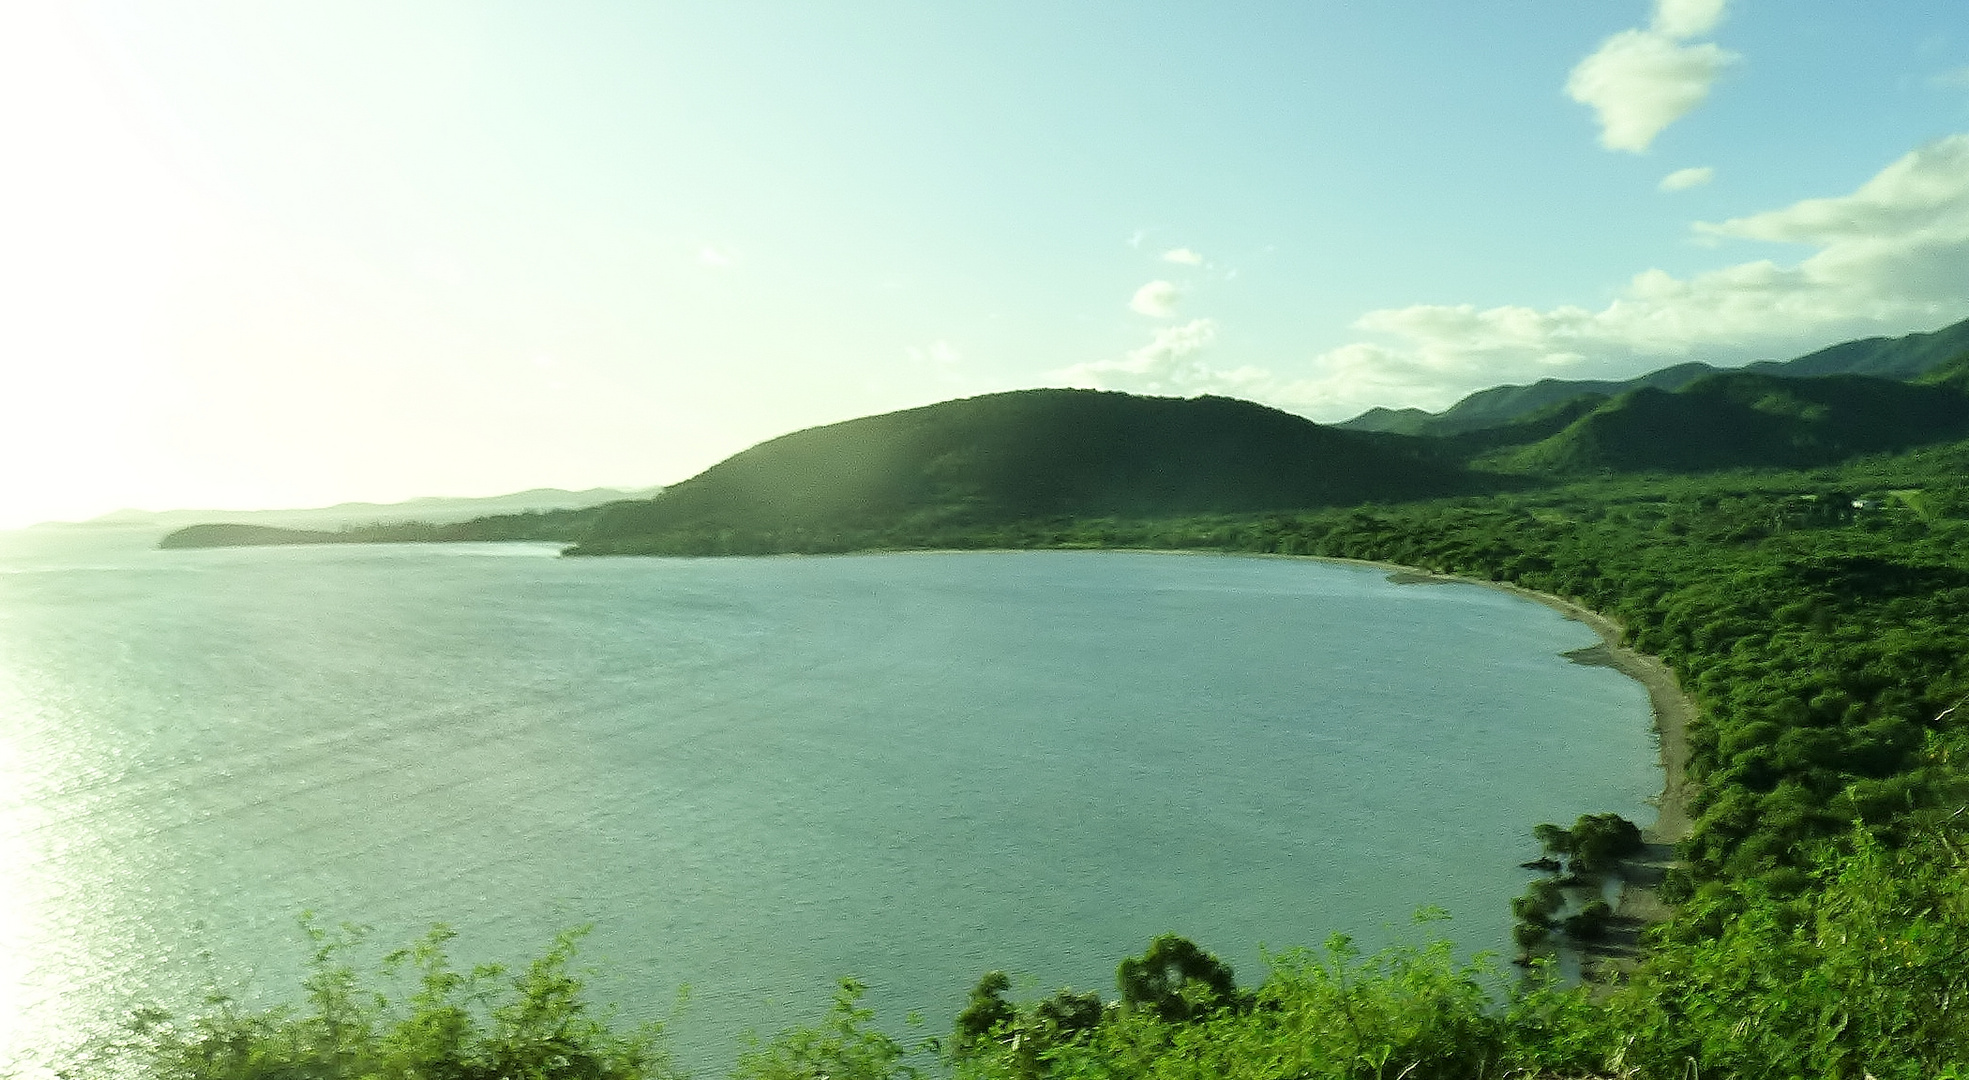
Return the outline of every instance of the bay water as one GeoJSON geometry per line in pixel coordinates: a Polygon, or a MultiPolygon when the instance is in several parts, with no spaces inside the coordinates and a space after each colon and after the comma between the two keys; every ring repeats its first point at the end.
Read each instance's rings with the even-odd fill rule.
{"type": "Polygon", "coordinates": [[[369,925],[376,953],[448,923],[458,961],[524,963],[567,926],[592,925],[581,952],[594,994],[634,1018],[672,1015],[672,1049],[701,1075],[721,1071],[744,1036],[819,1018],[838,977],[861,977],[889,1029],[942,1034],[980,973],[1005,968],[1022,997],[1069,985],[1111,994],[1114,966],[1164,930],[1192,936],[1258,982],[1264,953],[1350,934],[1364,947],[1439,936],[1508,957],[1509,899],[1524,887],[1532,824],[1611,810],[1645,822],[1661,782],[1645,692],[1612,669],[1571,664],[1561,656],[1598,638],[1542,605],[1476,585],[1398,585],[1374,568],[1300,560],[1106,552],[938,553],[731,559],[565,559],[548,545],[349,546],[159,551],[152,532],[43,529],[0,535],[0,1070],[30,1073],[143,1002],[182,1006],[215,985],[257,1000],[292,999],[305,950],[296,917],[369,925]],[[1409,916],[1426,905],[1453,918],[1416,929],[1409,916]]]}

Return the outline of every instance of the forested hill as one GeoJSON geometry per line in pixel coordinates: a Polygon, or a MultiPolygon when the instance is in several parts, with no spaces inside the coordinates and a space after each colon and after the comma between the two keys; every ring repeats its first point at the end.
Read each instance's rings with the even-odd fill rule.
{"type": "MultiPolygon", "coordinates": [[[[1969,400],[1951,378],[1918,384],[1857,376],[1782,378],[1747,372],[1730,372],[1710,376],[1674,393],[1646,386],[1597,404],[1556,432],[1533,442],[1475,458],[1489,468],[1555,477],[1606,472],[1690,473],[1749,467],[1810,467],[1837,463],[1863,454],[1894,451],[1969,437],[1969,400]]],[[[1461,438],[1474,443],[1481,432],[1461,438]]]]}
{"type": "MultiPolygon", "coordinates": [[[[1673,392],[1722,370],[1702,362],[1689,362],[1652,371],[1627,380],[1575,380],[1545,379],[1529,385],[1502,385],[1474,392],[1439,414],[1413,408],[1399,409],[1375,408],[1335,426],[1346,429],[1437,436],[1451,436],[1510,423],[1546,408],[1585,397],[1608,398],[1644,387],[1673,392]]],[[[1832,375],[1859,375],[1898,380],[1912,380],[1969,350],[1969,319],[1938,330],[1892,338],[1878,337],[1842,342],[1787,361],[1759,361],[1740,370],[1769,377],[1808,378],[1832,375]]]]}
{"type": "Polygon", "coordinates": [[[1336,430],[1256,403],[1224,398],[1151,398],[1111,392],[1050,389],[991,394],[804,430],[757,445],[652,498],[603,507],[579,552],[694,551],[722,536],[772,537],[776,546],[795,549],[840,530],[945,529],[1036,519],[1236,513],[1405,500],[1494,489],[1500,481],[1470,473],[1425,440],[1336,430]]]}

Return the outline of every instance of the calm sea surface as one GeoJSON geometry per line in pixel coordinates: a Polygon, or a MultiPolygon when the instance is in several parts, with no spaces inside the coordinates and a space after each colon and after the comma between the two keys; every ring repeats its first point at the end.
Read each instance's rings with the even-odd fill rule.
{"type": "Polygon", "coordinates": [[[211,983],[287,998],[302,956],[297,914],[372,925],[379,951],[448,922],[461,961],[525,961],[564,927],[587,923],[596,994],[635,1016],[665,1015],[689,984],[672,1045],[699,1072],[720,1072],[748,1027],[765,1034],[820,1015],[838,976],[862,976],[885,1017],[916,1009],[941,1033],[982,971],[1004,967],[1027,996],[1065,985],[1111,992],[1114,964],[1166,929],[1193,936],[1257,981],[1261,953],[1349,932],[1367,947],[1416,937],[1407,920],[1423,904],[1451,912],[1446,931],[1468,949],[1504,950],[1531,824],[1611,809],[1646,822],[1660,783],[1645,693],[1613,670],[1572,665],[1559,655],[1597,638],[1540,605],[1474,586],[1393,585],[1375,570],[1300,561],[1101,552],[966,553],[714,560],[558,559],[550,547],[478,545],[151,551],[152,533],[0,533],[0,1073],[113,1022],[131,1003],[190,1000],[211,983]]]}

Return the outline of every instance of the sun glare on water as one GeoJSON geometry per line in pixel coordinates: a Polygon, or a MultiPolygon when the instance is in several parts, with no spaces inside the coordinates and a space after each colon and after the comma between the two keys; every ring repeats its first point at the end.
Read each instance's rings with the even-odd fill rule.
{"type": "MultiPolygon", "coordinates": [[[[0,1047],[15,1052],[38,1043],[30,1016],[34,1011],[28,989],[33,983],[35,928],[42,913],[37,910],[40,891],[35,885],[43,859],[36,839],[44,830],[47,812],[33,800],[33,783],[27,771],[31,759],[21,725],[22,705],[9,682],[0,674],[0,883],[0,957],[0,1047]]],[[[0,1057],[0,1071],[16,1065],[0,1057]]]]}

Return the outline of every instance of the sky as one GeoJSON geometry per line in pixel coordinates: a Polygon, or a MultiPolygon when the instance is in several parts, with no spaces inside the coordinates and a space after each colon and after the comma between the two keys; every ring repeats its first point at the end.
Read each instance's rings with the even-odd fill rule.
{"type": "Polygon", "coordinates": [[[135,508],[255,508],[676,482],[756,442],[803,427],[980,393],[1050,385],[1245,397],[1326,422],[1379,406],[1442,409],[1477,388],[1548,377],[1617,378],[1692,359],[1723,365],[1794,356],[1843,339],[1932,330],[1969,316],[1969,6],[1925,0],[1581,0],[1278,2],[782,2],[0,0],[0,527],[135,508]]]}

